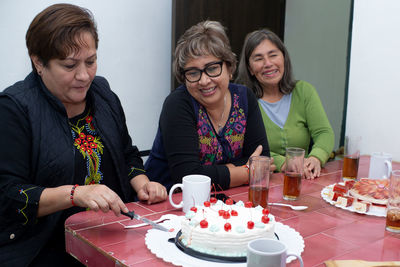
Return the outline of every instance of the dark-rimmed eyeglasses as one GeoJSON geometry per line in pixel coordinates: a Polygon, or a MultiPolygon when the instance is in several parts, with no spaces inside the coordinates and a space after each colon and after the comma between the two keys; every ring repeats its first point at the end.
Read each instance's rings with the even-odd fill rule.
{"type": "Polygon", "coordinates": [[[222,69],[223,61],[219,61],[217,62],[213,62],[206,64],[204,68],[202,70],[197,68],[189,68],[182,71],[182,73],[187,81],[191,83],[198,82],[201,78],[203,72],[208,76],[214,78],[220,76],[222,72],[222,69]]]}

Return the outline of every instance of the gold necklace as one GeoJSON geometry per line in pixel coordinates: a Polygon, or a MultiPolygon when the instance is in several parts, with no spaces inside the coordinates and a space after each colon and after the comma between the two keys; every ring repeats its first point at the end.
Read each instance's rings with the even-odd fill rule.
{"type": "MultiPolygon", "coordinates": [[[[221,113],[221,117],[218,123],[217,124],[218,128],[217,132],[218,132],[222,129],[224,125],[222,125],[222,122],[224,117],[226,106],[226,97],[227,93],[225,93],[224,97],[224,101],[223,112],[221,113]]],[[[210,120],[212,121],[211,117],[210,115],[210,120]]]]}

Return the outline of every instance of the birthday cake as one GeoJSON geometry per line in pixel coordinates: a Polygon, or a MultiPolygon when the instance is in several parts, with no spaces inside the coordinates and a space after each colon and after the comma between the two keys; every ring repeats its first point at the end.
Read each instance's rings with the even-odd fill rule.
{"type": "Polygon", "coordinates": [[[268,210],[260,206],[253,208],[251,202],[244,203],[240,201],[233,205],[231,198],[225,202],[211,198],[210,201],[206,201],[203,206],[195,206],[183,217],[181,222],[182,226],[180,240],[185,246],[202,253],[219,256],[234,257],[242,257],[246,256],[247,244],[250,240],[261,238],[274,238],[274,234],[275,220],[268,210]]]}

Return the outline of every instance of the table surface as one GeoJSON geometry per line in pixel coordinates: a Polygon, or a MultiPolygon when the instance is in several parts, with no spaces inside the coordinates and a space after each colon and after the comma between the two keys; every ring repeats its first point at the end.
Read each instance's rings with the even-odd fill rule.
{"type": "MultiPolygon", "coordinates": [[[[298,200],[289,202],[282,200],[283,174],[273,174],[270,180],[269,197],[269,202],[279,202],[297,205],[308,205],[308,209],[304,211],[294,211],[288,208],[273,206],[269,207],[276,220],[298,231],[304,239],[305,247],[302,256],[305,266],[314,266],[323,267],[326,260],[341,260],[358,259],[370,261],[379,261],[400,260],[400,235],[385,231],[385,218],[355,213],[335,207],[323,200],[321,196],[321,191],[324,187],[341,181],[342,159],[326,163],[320,177],[315,180],[302,180],[301,196],[298,200]]],[[[88,266],[174,266],[158,258],[148,250],[145,244],[145,236],[149,226],[133,229],[125,229],[123,226],[140,223],[124,216],[116,217],[112,212],[106,213],[88,211],[75,214],[68,218],[65,223],[66,251],[88,266]]],[[[164,214],[172,213],[178,215],[183,215],[182,211],[172,207],[167,200],[161,203],[150,205],[138,202],[127,204],[128,208],[147,218],[155,220],[164,214]]],[[[225,194],[236,200],[246,201],[248,187],[242,186],[225,191],[225,194]]],[[[360,160],[358,177],[367,177],[369,166],[369,156],[362,156],[360,160]]],[[[175,203],[181,198],[181,193],[174,194],[175,203]]],[[[400,163],[393,162],[393,169],[400,169],[400,163]]],[[[298,261],[292,261],[288,266],[299,266],[298,261]]]]}

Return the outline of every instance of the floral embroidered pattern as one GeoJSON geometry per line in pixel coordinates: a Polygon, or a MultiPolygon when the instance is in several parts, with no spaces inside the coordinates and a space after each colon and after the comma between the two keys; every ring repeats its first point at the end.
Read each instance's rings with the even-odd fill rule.
{"type": "Polygon", "coordinates": [[[85,178],[85,185],[92,184],[98,184],[103,179],[103,175],[101,171],[100,172],[101,157],[104,147],[101,141],[101,138],[97,134],[92,122],[93,118],[90,114],[90,110],[85,117],[81,119],[74,125],[70,123],[72,131],[72,135],[74,140],[74,145],[81,154],[86,161],[87,167],[87,175],[85,178]]]}
{"type": "Polygon", "coordinates": [[[242,152],[245,132],[246,128],[246,116],[243,108],[239,106],[239,95],[233,93],[233,108],[226,124],[219,135],[217,135],[214,130],[204,107],[200,105],[198,113],[197,134],[198,132],[199,139],[200,161],[205,165],[210,165],[228,162],[229,160],[240,156],[242,152]]]}

